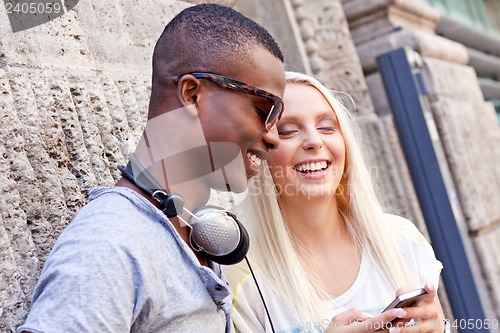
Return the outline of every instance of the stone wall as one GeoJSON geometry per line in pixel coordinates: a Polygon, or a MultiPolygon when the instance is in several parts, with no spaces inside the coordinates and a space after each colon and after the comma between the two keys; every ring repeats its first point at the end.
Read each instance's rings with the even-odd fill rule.
{"type": "Polygon", "coordinates": [[[123,163],[140,136],[145,121],[149,98],[151,58],[153,46],[165,25],[177,12],[191,4],[178,1],[118,1],[94,2],[81,0],[75,8],[55,20],[28,30],[15,33],[11,30],[4,7],[0,6],[0,237],[0,332],[13,332],[25,316],[35,282],[54,241],[76,212],[85,203],[88,190],[98,185],[113,185],[119,176],[117,165],[123,163]]]}
{"type": "Polygon", "coordinates": [[[471,67],[451,63],[437,59],[428,58],[426,62],[433,85],[431,93],[435,95],[432,110],[464,217],[469,238],[472,242],[483,280],[478,281],[484,286],[493,310],[489,318],[500,318],[500,257],[493,255],[496,243],[500,242],[500,166],[500,131],[493,106],[489,103],[484,101],[475,72],[471,67]]]}

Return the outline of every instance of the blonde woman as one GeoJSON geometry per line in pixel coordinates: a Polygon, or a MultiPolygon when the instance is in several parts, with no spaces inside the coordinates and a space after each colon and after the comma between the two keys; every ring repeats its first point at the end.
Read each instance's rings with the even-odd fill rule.
{"type": "Polygon", "coordinates": [[[397,319],[388,330],[392,333],[444,332],[443,315],[436,291],[442,265],[435,257],[432,248],[411,222],[401,217],[384,214],[378,200],[358,142],[355,126],[348,111],[334,94],[315,79],[303,74],[288,72],[284,99],[286,108],[277,126],[280,142],[278,149],[269,152],[270,158],[262,167],[261,174],[252,180],[247,198],[238,213],[251,235],[250,261],[258,286],[245,262],[229,268],[228,275],[234,293],[233,320],[238,332],[372,332],[381,328],[382,323],[397,319]],[[402,291],[423,288],[429,293],[417,307],[390,310],[381,314],[385,307],[402,291]]]}

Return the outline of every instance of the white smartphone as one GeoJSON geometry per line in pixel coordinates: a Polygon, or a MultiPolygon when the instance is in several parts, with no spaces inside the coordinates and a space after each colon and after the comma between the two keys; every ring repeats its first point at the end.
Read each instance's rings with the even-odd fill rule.
{"type": "Polygon", "coordinates": [[[423,289],[419,289],[405,293],[402,294],[395,298],[393,302],[386,307],[382,312],[384,312],[390,309],[394,308],[398,308],[411,307],[416,305],[428,294],[426,290],[422,288],[423,289]]]}

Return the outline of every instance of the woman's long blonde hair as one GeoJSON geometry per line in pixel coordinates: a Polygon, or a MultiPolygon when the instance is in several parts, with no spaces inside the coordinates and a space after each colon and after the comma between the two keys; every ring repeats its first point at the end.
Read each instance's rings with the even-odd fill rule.
{"type": "MultiPolygon", "coordinates": [[[[321,284],[308,258],[308,252],[294,236],[287,226],[267,163],[264,162],[260,174],[252,179],[243,211],[253,215],[247,219],[242,215],[244,224],[249,225],[251,237],[250,257],[260,269],[268,282],[278,295],[282,297],[288,306],[302,323],[328,323],[330,319],[323,301],[330,298],[321,284]]],[[[287,84],[300,84],[314,87],[325,97],[335,111],[346,148],[346,167],[336,194],[339,210],[345,219],[349,232],[359,248],[364,247],[368,249],[376,263],[378,270],[395,290],[400,287],[414,284],[411,276],[394,240],[389,236],[383,222],[383,211],[377,198],[373,183],[363,157],[357,135],[357,127],[350,112],[335,98],[333,93],[317,80],[304,74],[287,72],[287,84]]]]}

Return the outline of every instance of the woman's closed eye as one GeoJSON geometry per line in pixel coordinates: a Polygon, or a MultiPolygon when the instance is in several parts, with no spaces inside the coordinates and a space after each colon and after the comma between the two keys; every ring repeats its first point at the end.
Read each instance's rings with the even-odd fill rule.
{"type": "Polygon", "coordinates": [[[332,133],[336,131],[338,127],[336,121],[330,116],[328,116],[327,119],[324,119],[318,122],[316,126],[317,130],[323,133],[327,134],[332,133]]]}
{"type": "Polygon", "coordinates": [[[298,132],[298,130],[296,129],[292,129],[290,130],[286,130],[278,131],[278,134],[280,138],[284,138],[293,136],[294,134],[298,132]]]}
{"type": "Polygon", "coordinates": [[[326,134],[335,132],[337,129],[336,127],[332,126],[324,126],[316,128],[323,133],[327,133],[326,134]]]}
{"type": "Polygon", "coordinates": [[[293,136],[293,135],[299,131],[299,129],[296,125],[288,124],[283,124],[283,125],[277,127],[279,137],[281,138],[285,138],[293,136]]]}
{"type": "MultiPolygon", "coordinates": [[[[281,128],[278,128],[278,133],[280,138],[284,138],[291,137],[298,133],[300,130],[299,128],[291,127],[285,127],[281,128]]],[[[317,131],[323,134],[332,134],[336,132],[337,128],[334,126],[320,126],[322,127],[317,127],[317,131]]]]}

